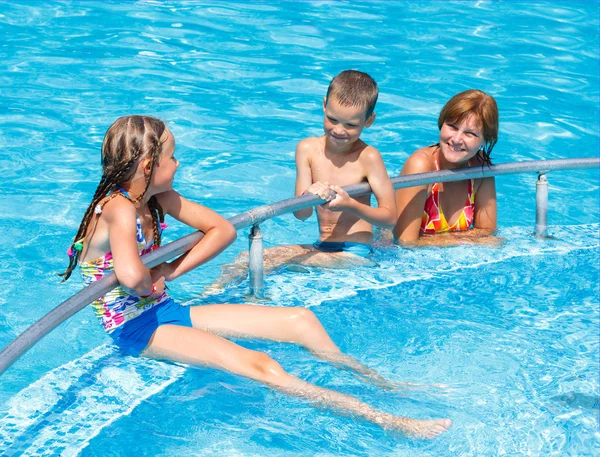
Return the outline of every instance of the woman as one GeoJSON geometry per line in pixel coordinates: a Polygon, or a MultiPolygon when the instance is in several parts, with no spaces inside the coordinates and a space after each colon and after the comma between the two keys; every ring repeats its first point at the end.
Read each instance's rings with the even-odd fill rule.
{"type": "MultiPolygon", "coordinates": [[[[401,244],[451,245],[466,242],[486,243],[498,240],[491,236],[496,229],[496,194],[494,177],[439,183],[396,190],[396,201],[399,217],[393,231],[396,241],[401,244]],[[445,233],[447,236],[421,236],[445,233]]],[[[452,97],[443,108],[438,119],[439,143],[415,151],[407,160],[401,171],[403,175],[487,165],[491,165],[490,156],[498,135],[498,110],[494,98],[478,90],[467,90],[452,97]]]]}

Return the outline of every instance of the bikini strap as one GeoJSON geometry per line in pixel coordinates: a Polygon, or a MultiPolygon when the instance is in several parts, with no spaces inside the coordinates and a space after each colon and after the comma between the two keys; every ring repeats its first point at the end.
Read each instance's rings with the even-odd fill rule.
{"type": "Polygon", "coordinates": [[[435,171],[440,171],[439,163],[438,160],[440,147],[439,144],[435,152],[434,159],[434,163],[435,171]]]}

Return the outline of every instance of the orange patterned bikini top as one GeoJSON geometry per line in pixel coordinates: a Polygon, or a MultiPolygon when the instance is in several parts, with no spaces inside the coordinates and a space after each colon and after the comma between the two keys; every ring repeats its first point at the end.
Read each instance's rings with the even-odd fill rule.
{"type": "MultiPolygon", "coordinates": [[[[474,179],[470,179],[469,182],[466,202],[463,210],[457,221],[450,227],[441,208],[439,194],[439,183],[434,183],[431,192],[426,201],[422,218],[420,232],[428,234],[468,230],[472,225],[474,217],[474,203],[475,199],[474,186],[474,179]]],[[[435,159],[435,169],[439,172],[439,165],[437,159],[435,159]]]]}

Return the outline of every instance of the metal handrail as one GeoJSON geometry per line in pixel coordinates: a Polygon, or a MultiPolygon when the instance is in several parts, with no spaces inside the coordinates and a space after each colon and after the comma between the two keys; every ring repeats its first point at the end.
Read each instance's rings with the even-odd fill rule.
{"type": "MultiPolygon", "coordinates": [[[[600,167],[600,158],[581,158],[540,161],[517,162],[490,166],[481,166],[416,174],[397,177],[392,179],[393,188],[397,189],[440,182],[458,181],[473,178],[481,178],[529,172],[535,172],[543,175],[550,171],[580,169],[600,167]]],[[[66,300],[29,327],[0,352],[0,374],[10,367],[16,360],[46,335],[71,316],[118,285],[117,279],[114,273],[110,273],[66,300]]],[[[312,195],[304,195],[257,207],[229,219],[237,230],[256,225],[271,218],[324,203],[319,197],[312,195]]],[[[165,245],[141,257],[143,262],[149,268],[178,256],[191,249],[205,235],[198,231],[165,245]]],[[[343,188],[349,195],[355,197],[372,193],[368,182],[343,188]]]]}

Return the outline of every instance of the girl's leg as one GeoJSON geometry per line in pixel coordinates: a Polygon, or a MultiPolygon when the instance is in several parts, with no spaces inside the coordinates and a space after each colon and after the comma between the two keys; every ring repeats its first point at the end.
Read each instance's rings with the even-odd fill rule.
{"type": "Polygon", "coordinates": [[[335,364],[342,365],[367,378],[378,385],[390,388],[394,386],[383,378],[375,371],[363,365],[355,359],[342,353],[331,339],[328,334],[312,311],[303,307],[286,308],[251,305],[203,305],[190,307],[191,317],[193,327],[228,337],[256,338],[300,344],[319,358],[335,364]]]}
{"type": "Polygon", "coordinates": [[[398,430],[407,435],[422,438],[432,438],[449,428],[451,424],[450,419],[430,420],[418,420],[396,416],[378,411],[353,397],[313,385],[285,372],[278,363],[264,353],[249,350],[209,332],[197,329],[172,325],[163,325],[156,330],[143,354],[145,356],[168,359],[179,362],[218,368],[253,379],[290,395],[298,396],[345,413],[361,417],[386,429],[398,430]]]}

